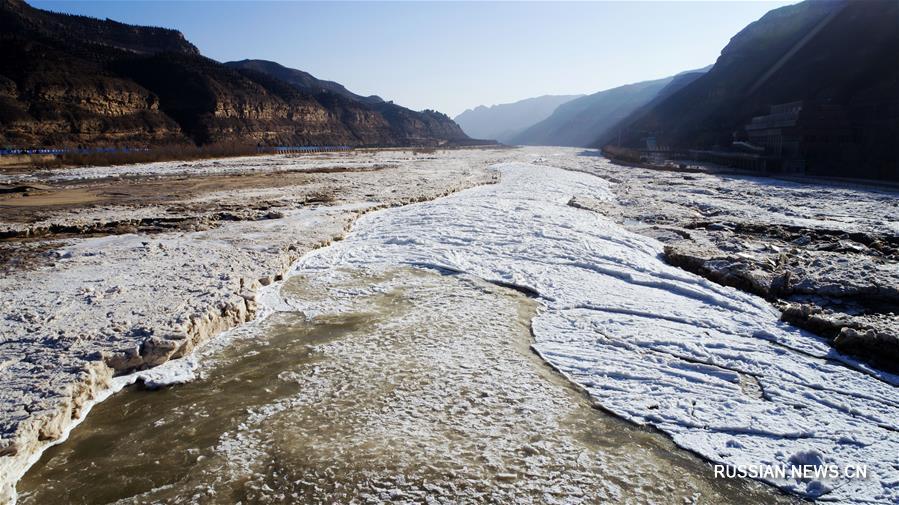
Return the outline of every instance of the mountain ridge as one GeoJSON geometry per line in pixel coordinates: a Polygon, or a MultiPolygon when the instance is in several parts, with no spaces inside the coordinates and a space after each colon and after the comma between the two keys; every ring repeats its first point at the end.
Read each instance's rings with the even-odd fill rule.
{"type": "MultiPolygon", "coordinates": [[[[864,177],[876,179],[899,179],[899,158],[894,147],[899,144],[899,48],[899,4],[889,0],[850,1],[824,0],[803,2],[772,10],[736,34],[723,49],[711,71],[648,109],[640,110],[622,122],[624,147],[643,148],[649,135],[664,149],[729,149],[733,141],[754,142],[769,156],[798,160],[804,172],[820,175],[864,177]],[[750,124],[762,125],[776,107],[793,108],[791,126],[764,130],[750,124]]],[[[594,146],[600,147],[611,138],[598,135],[594,146]]]]}
{"type": "Polygon", "coordinates": [[[495,139],[501,142],[508,142],[517,134],[549,116],[559,106],[584,95],[543,95],[525,99],[519,101],[488,106],[482,105],[469,109],[458,115],[454,119],[463,129],[468,134],[473,137],[495,139]]]}
{"type": "Polygon", "coordinates": [[[227,67],[239,70],[253,70],[271,75],[311,94],[315,94],[324,91],[329,91],[357,101],[373,104],[385,102],[377,95],[363,96],[351,92],[342,85],[336,82],[318,79],[309,73],[298,69],[290,68],[273,61],[258,59],[245,59],[236,61],[230,61],[222,63],[227,67]]]}
{"type": "Polygon", "coordinates": [[[0,60],[0,146],[11,147],[143,147],[173,144],[205,144],[228,143],[278,145],[338,145],[371,146],[438,145],[474,142],[446,115],[431,110],[418,112],[372,97],[358,97],[336,83],[318,80],[306,72],[281,67],[295,76],[305,75],[323,89],[304,88],[263,72],[232,68],[204,56],[179,32],[170,29],[127,25],[113,21],[38,10],[19,0],[0,0],[0,45],[5,57],[0,60]]]}

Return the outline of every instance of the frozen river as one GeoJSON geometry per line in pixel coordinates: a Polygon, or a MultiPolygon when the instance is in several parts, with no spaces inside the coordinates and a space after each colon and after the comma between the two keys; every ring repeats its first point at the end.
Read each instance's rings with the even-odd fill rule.
{"type": "Polygon", "coordinates": [[[840,355],[818,338],[781,323],[777,312],[761,299],[713,283],[663,263],[657,241],[628,232],[600,214],[569,205],[572,198],[611,199],[608,182],[598,177],[534,164],[497,164],[502,181],[440,199],[362,216],[347,239],[304,256],[271,304],[275,312],[260,324],[237,331],[232,345],[209,351],[195,382],[154,393],[131,391],[101,404],[67,444],[52,449],[22,482],[22,503],[46,503],[54,500],[206,503],[225,497],[251,503],[296,500],[444,501],[591,502],[599,499],[618,502],[768,503],[785,499],[773,490],[741,480],[714,478],[712,467],[670,442],[720,464],[774,468],[784,465],[831,465],[839,470],[867,464],[868,479],[765,476],[770,484],[814,499],[856,503],[899,502],[899,380],[840,355]],[[528,345],[575,386],[569,386],[527,350],[528,345]],[[104,492],[95,482],[119,468],[104,492]],[[175,447],[182,456],[176,462],[164,458],[175,447]]]}
{"type": "Polygon", "coordinates": [[[536,294],[541,305],[533,324],[536,351],[604,408],[628,420],[663,430],[679,445],[716,462],[732,465],[770,466],[831,465],[844,471],[867,464],[868,479],[766,478],[771,484],[807,496],[846,502],[896,503],[899,499],[899,399],[896,376],[872,370],[836,352],[822,340],[779,321],[779,314],[762,299],[710,282],[663,263],[658,242],[628,232],[602,215],[567,205],[572,197],[612,198],[606,181],[597,177],[537,165],[509,164],[500,166],[502,183],[473,189],[441,200],[364,217],[350,238],[305,260],[304,268],[330,269],[339,266],[410,265],[460,272],[536,294]]]}

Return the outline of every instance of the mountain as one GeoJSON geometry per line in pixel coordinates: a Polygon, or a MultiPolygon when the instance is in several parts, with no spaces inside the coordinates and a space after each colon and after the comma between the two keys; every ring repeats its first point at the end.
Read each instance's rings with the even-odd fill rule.
{"type": "Polygon", "coordinates": [[[545,95],[539,97],[531,98],[512,103],[495,105],[488,107],[482,105],[465,111],[453,119],[457,122],[467,134],[475,138],[492,139],[507,143],[517,134],[540,121],[548,117],[561,105],[584,95],[545,95]]]}
{"type": "Polygon", "coordinates": [[[661,92],[674,81],[675,77],[631,84],[599,92],[576,99],[559,106],[549,117],[512,137],[509,143],[525,145],[553,145],[582,147],[591,145],[597,138],[613,128],[620,121],[651,101],[661,92]]]}
{"type": "Polygon", "coordinates": [[[233,68],[205,57],[177,31],[161,28],[133,26],[112,21],[41,11],[19,0],[0,0],[0,147],[142,146],[181,143],[209,144],[222,143],[300,145],[367,145],[374,146],[435,145],[472,142],[448,116],[434,111],[416,112],[373,97],[358,97],[336,83],[318,80],[306,73],[263,62],[253,68],[233,68]]]}
{"type": "Polygon", "coordinates": [[[674,76],[648,101],[635,109],[629,114],[624,117],[616,117],[613,124],[593,133],[595,137],[594,142],[585,146],[604,146],[610,143],[617,143],[628,130],[630,118],[639,117],[652,110],[657,105],[705,74],[711,67],[711,65],[706,68],[683,72],[674,76]]]}
{"type": "Polygon", "coordinates": [[[238,70],[252,70],[273,76],[292,85],[303,92],[314,95],[325,91],[337,94],[352,100],[372,104],[376,104],[384,102],[380,97],[374,95],[366,97],[358,95],[349,91],[342,85],[336,82],[317,79],[312,75],[301,70],[285,67],[275,62],[255,59],[247,59],[239,61],[224,62],[224,66],[238,70]]]}
{"type": "MultiPolygon", "coordinates": [[[[807,172],[814,174],[899,179],[899,158],[896,153],[899,137],[899,3],[894,0],[870,0],[859,2],[840,0],[808,1],[772,10],[733,36],[710,71],[649,108],[639,110],[621,124],[623,146],[642,147],[651,135],[660,146],[676,149],[727,149],[735,140],[753,143],[778,156],[801,158],[807,172]]],[[[597,136],[596,146],[612,140],[597,136]]]]}

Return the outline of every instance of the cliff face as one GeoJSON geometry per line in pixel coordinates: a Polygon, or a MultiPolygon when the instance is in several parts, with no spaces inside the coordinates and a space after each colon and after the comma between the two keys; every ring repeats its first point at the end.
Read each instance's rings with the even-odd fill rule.
{"type": "MultiPolygon", "coordinates": [[[[376,96],[364,97],[351,92],[341,85],[333,82],[320,80],[303,71],[284,67],[276,63],[263,60],[246,60],[238,62],[227,62],[225,66],[262,85],[271,88],[287,85],[293,90],[291,96],[300,95],[311,97],[327,109],[356,142],[367,145],[429,145],[443,143],[469,143],[473,142],[452,119],[444,114],[430,110],[414,111],[383,100],[376,96]]],[[[281,97],[291,93],[281,89],[281,97]]]]}
{"type": "Polygon", "coordinates": [[[103,62],[113,55],[134,53],[137,49],[149,51],[156,47],[176,47],[185,52],[195,52],[196,48],[189,44],[176,31],[153,29],[146,39],[157,46],[140,46],[141,35],[139,31],[126,31],[122,45],[129,45],[133,50],[127,53],[108,44],[111,34],[120,28],[118,24],[105,32],[99,28],[99,21],[81,17],[55,14],[37,10],[14,0],[1,0],[0,5],[0,101],[0,143],[18,147],[41,145],[50,146],[88,144],[107,145],[185,141],[177,124],[159,110],[159,99],[148,90],[109,71],[103,62]],[[90,45],[77,42],[78,36],[101,41],[90,45]]]}
{"type": "Polygon", "coordinates": [[[809,112],[827,110],[845,120],[848,131],[837,136],[824,131],[829,127],[823,119],[812,122],[821,129],[802,141],[809,147],[803,152],[809,172],[827,175],[899,179],[899,161],[895,148],[899,141],[899,67],[896,57],[899,51],[899,4],[893,0],[872,0],[861,2],[838,0],[805,1],[771,11],[733,37],[710,72],[650,107],[639,111],[621,124],[626,133],[623,144],[641,148],[646,135],[655,135],[659,144],[677,148],[704,148],[725,147],[745,133],[745,127],[752,117],[767,115],[772,105],[801,101],[809,112]]]}
{"type": "Polygon", "coordinates": [[[446,115],[430,112],[415,112],[373,97],[359,97],[336,83],[318,80],[308,74],[265,61],[267,66],[230,67],[204,57],[177,30],[132,26],[116,22],[40,11],[18,0],[0,0],[0,113],[0,146],[20,147],[125,146],[147,146],[176,143],[206,144],[224,142],[294,145],[437,145],[470,140],[446,115]],[[286,72],[264,72],[278,66],[286,72]]]}

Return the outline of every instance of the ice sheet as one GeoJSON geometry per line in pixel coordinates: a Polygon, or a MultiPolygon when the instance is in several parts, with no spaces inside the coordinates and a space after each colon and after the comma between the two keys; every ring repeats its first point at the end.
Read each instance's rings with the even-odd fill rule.
{"type": "Polygon", "coordinates": [[[815,461],[842,466],[868,464],[868,479],[802,480],[767,478],[768,482],[804,496],[849,503],[898,503],[899,495],[899,377],[872,370],[833,350],[821,339],[780,322],[776,311],[760,298],[723,287],[663,263],[657,241],[628,232],[600,214],[567,205],[573,196],[611,199],[608,183],[598,177],[532,164],[496,165],[503,175],[501,184],[476,188],[435,201],[372,214],[361,219],[348,239],[307,256],[301,264],[304,269],[383,265],[411,265],[469,274],[538,294],[544,308],[533,322],[536,352],[585,390],[603,407],[631,421],[660,428],[678,444],[713,461],[733,465],[789,465],[798,461],[815,461]]]}

